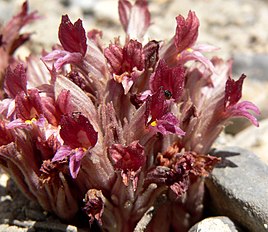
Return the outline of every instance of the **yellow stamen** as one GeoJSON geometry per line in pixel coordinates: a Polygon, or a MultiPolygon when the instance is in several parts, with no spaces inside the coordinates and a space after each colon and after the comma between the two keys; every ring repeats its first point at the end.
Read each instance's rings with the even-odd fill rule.
{"type": "MultiPolygon", "coordinates": [[[[85,153],[87,150],[87,148],[83,147],[82,148],[82,149],[85,153]]],[[[79,148],[75,148],[75,151],[78,151],[79,148]]]]}
{"type": "MultiPolygon", "coordinates": [[[[195,51],[191,48],[188,48],[184,50],[186,50],[186,51],[191,53],[191,52],[195,51]]],[[[181,55],[181,53],[178,53],[177,57],[179,58],[181,55]]]]}
{"type": "Polygon", "coordinates": [[[186,51],[191,52],[193,52],[193,49],[191,48],[187,48],[186,51]]]}
{"type": "Polygon", "coordinates": [[[29,124],[30,125],[38,120],[35,119],[37,118],[32,118],[31,120],[27,120],[26,119],[25,124],[29,124]]]}
{"type": "Polygon", "coordinates": [[[155,121],[151,122],[150,125],[154,127],[157,126],[157,122],[155,121]]]}

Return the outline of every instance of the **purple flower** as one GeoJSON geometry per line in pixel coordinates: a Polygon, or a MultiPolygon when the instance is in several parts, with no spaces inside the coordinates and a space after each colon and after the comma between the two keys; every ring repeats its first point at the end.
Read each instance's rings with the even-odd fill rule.
{"type": "Polygon", "coordinates": [[[67,113],[72,111],[72,105],[70,102],[70,92],[64,89],[55,100],[53,94],[51,86],[44,84],[40,83],[40,85],[35,88],[27,89],[27,81],[28,77],[23,64],[19,64],[13,69],[8,66],[5,78],[5,90],[11,98],[15,99],[10,101],[15,103],[14,109],[10,110],[8,108],[8,117],[14,114],[18,119],[11,122],[13,129],[16,125],[15,121],[18,123],[18,126],[23,126],[22,124],[27,121],[35,120],[39,118],[44,116],[49,122],[55,126],[58,125],[59,119],[61,114],[67,113]]]}
{"type": "Polygon", "coordinates": [[[23,120],[30,120],[34,118],[38,118],[39,116],[40,115],[44,113],[43,106],[41,100],[41,98],[37,89],[32,89],[27,92],[27,96],[24,92],[21,92],[17,95],[15,99],[16,107],[16,111],[17,117],[21,118],[23,120]]]}
{"type": "Polygon", "coordinates": [[[82,22],[79,18],[73,25],[67,15],[63,15],[59,29],[58,36],[62,46],[64,50],[57,49],[46,55],[41,59],[46,62],[54,61],[53,67],[54,65],[57,71],[59,71],[63,65],[68,64],[76,64],[81,62],[86,53],[87,49],[86,38],[86,34],[84,29],[82,25],[82,22]]]}
{"type": "Polygon", "coordinates": [[[80,62],[82,62],[81,61],[83,57],[82,57],[81,53],[75,52],[77,53],[72,53],[67,51],[61,50],[55,50],[43,57],[42,58],[43,61],[47,62],[54,61],[54,63],[53,65],[58,72],[65,64],[76,64],[80,62]]]}
{"type": "Polygon", "coordinates": [[[177,25],[176,29],[176,33],[173,39],[169,43],[169,44],[162,49],[162,55],[163,59],[165,59],[168,64],[173,65],[178,62],[182,64],[186,63],[187,61],[194,60],[198,61],[204,64],[208,68],[213,72],[213,66],[209,59],[204,56],[201,52],[208,52],[216,50],[217,48],[213,46],[209,45],[196,45],[196,41],[198,37],[199,21],[197,17],[193,11],[189,11],[187,19],[180,15],[176,17],[177,25]]]}
{"type": "Polygon", "coordinates": [[[69,15],[63,15],[62,18],[61,23],[59,27],[58,36],[62,46],[63,46],[64,50],[68,51],[72,53],[81,53],[83,57],[84,56],[85,56],[87,49],[86,38],[86,34],[84,29],[82,25],[82,22],[79,18],[73,25],[71,22],[68,16],[69,15]]]}
{"type": "Polygon", "coordinates": [[[251,121],[251,123],[255,125],[255,126],[259,126],[259,124],[257,120],[249,111],[251,111],[258,115],[260,114],[260,112],[257,106],[256,106],[252,103],[247,101],[239,102],[237,102],[241,99],[242,93],[242,86],[243,82],[246,77],[244,74],[236,81],[230,78],[227,80],[225,90],[224,105],[224,109],[225,107],[224,113],[226,117],[244,117],[251,121]]]}
{"type": "Polygon", "coordinates": [[[226,80],[225,90],[225,94],[224,103],[225,109],[234,105],[241,99],[242,93],[242,88],[243,82],[246,77],[244,74],[236,81],[234,80],[229,77],[227,81],[226,80]]]}
{"type": "Polygon", "coordinates": [[[152,76],[150,82],[150,89],[151,89],[153,93],[157,92],[160,88],[164,90],[164,93],[167,99],[173,98],[176,101],[178,101],[182,95],[184,84],[185,69],[183,66],[179,65],[175,67],[171,68],[168,67],[164,60],[160,60],[154,74],[152,76]]]}
{"type": "Polygon", "coordinates": [[[77,177],[80,167],[82,159],[92,147],[94,147],[97,142],[97,137],[98,133],[94,129],[90,122],[89,122],[87,118],[80,113],[74,111],[74,113],[67,115],[62,116],[60,123],[61,128],[60,131],[60,135],[63,141],[64,141],[64,145],[60,147],[55,155],[51,161],[54,162],[62,160],[70,156],[69,164],[70,172],[72,177],[75,178],[77,177]]]}
{"type": "MultiPolygon", "coordinates": [[[[52,93],[50,88],[44,89],[36,89],[38,88],[27,89],[26,82],[27,84],[27,78],[24,66],[22,64],[18,64],[13,71],[9,66],[5,78],[5,88],[10,97],[14,99],[15,105],[13,112],[9,112],[8,115],[16,114],[15,115],[19,120],[16,121],[20,124],[27,121],[31,121],[33,119],[37,119],[44,116],[49,122],[54,125],[58,125],[60,114],[71,111],[72,107],[70,103],[70,93],[67,91],[62,91],[56,100],[52,97],[52,93]]],[[[14,122],[12,127],[15,126],[14,122]]]]}
{"type": "Polygon", "coordinates": [[[186,19],[181,15],[177,16],[176,19],[177,23],[175,39],[175,45],[178,53],[180,53],[185,50],[192,47],[195,43],[198,37],[199,21],[194,12],[190,11],[189,11],[187,19],[186,19]]]}
{"type": "Polygon", "coordinates": [[[105,56],[110,66],[113,77],[116,82],[121,83],[124,89],[125,94],[127,94],[132,86],[136,80],[142,73],[144,69],[144,58],[142,44],[135,40],[130,40],[123,48],[118,44],[110,44],[104,51],[105,56]]]}
{"type": "Polygon", "coordinates": [[[80,169],[81,162],[82,158],[86,155],[86,150],[80,147],[76,149],[72,149],[68,146],[64,146],[63,144],[58,150],[52,160],[52,162],[60,161],[65,159],[66,158],[70,157],[69,164],[70,173],[73,179],[74,177],[74,180],[77,176],[80,169]]]}
{"type": "Polygon", "coordinates": [[[159,88],[159,90],[151,96],[149,96],[146,100],[146,106],[145,119],[146,125],[150,130],[156,132],[154,133],[159,132],[165,135],[167,134],[171,134],[184,135],[184,132],[178,127],[179,121],[176,117],[176,116],[169,112],[169,105],[167,101],[166,100],[166,96],[165,91],[161,88],[159,88]]]}

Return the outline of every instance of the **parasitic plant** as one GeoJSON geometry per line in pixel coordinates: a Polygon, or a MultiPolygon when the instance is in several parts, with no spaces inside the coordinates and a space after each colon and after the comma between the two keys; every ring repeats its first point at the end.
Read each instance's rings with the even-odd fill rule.
{"type": "Polygon", "coordinates": [[[213,46],[197,43],[199,24],[199,20],[193,11],[189,11],[187,18],[180,15],[176,18],[177,25],[174,37],[167,42],[159,40],[147,40],[144,36],[150,24],[150,15],[146,0],[136,0],[133,4],[127,0],[119,0],[119,17],[126,35],[124,39],[118,37],[106,47],[102,41],[102,32],[97,30],[86,32],[80,19],[73,24],[67,15],[63,15],[59,28],[58,35],[60,44],[55,45],[51,52],[44,52],[40,57],[32,55],[23,61],[15,57],[14,51],[30,38],[30,34],[21,34],[19,29],[39,17],[36,12],[28,13],[28,4],[24,3],[20,12],[0,28],[0,133],[0,165],[13,179],[25,195],[38,203],[46,210],[54,213],[63,220],[73,220],[81,211],[88,217],[89,225],[96,222],[105,231],[185,231],[202,216],[204,189],[204,177],[208,176],[219,159],[209,155],[210,148],[231,117],[245,117],[258,127],[258,122],[252,113],[259,114],[258,108],[252,102],[240,101],[244,74],[237,80],[233,80],[231,72],[232,62],[215,57],[209,60],[203,53],[215,50],[213,46]]]}

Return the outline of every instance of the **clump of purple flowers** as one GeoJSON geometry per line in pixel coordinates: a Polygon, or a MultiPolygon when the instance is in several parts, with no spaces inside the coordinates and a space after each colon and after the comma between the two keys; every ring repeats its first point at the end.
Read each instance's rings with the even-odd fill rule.
{"type": "Polygon", "coordinates": [[[258,122],[251,112],[259,115],[259,110],[253,103],[245,101],[240,102],[244,73],[237,81],[232,78],[231,69],[232,61],[226,62],[216,57],[208,59],[202,53],[216,50],[213,46],[196,43],[198,37],[199,21],[194,12],[189,11],[187,18],[180,15],[176,18],[177,25],[174,37],[168,42],[153,40],[147,41],[144,36],[150,24],[150,16],[146,0],[137,0],[132,4],[127,0],[119,0],[118,8],[121,23],[126,33],[126,38],[116,38],[108,47],[102,44],[102,32],[97,30],[86,32],[80,19],[73,24],[67,15],[63,15],[58,34],[60,43],[56,45],[51,52],[44,52],[41,57],[30,56],[24,62],[13,56],[14,51],[30,38],[30,34],[20,34],[20,28],[38,18],[37,12],[28,13],[27,1],[23,4],[21,12],[0,28],[0,134],[0,163],[26,195],[37,202],[46,210],[54,213],[64,220],[73,220],[81,208],[88,217],[90,224],[98,222],[104,231],[131,231],[143,229],[147,231],[185,231],[202,216],[204,188],[204,179],[211,171],[219,159],[208,154],[213,143],[231,117],[245,117],[258,127],[258,122]]]}

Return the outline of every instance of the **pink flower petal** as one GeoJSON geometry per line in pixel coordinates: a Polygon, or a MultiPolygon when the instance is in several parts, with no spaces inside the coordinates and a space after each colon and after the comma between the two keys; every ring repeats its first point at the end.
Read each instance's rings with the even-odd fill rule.
{"type": "Polygon", "coordinates": [[[193,50],[201,52],[211,52],[219,50],[221,48],[212,45],[206,44],[195,44],[192,48],[193,50]]]}
{"type": "Polygon", "coordinates": [[[242,93],[242,88],[243,82],[246,77],[247,76],[243,74],[239,79],[239,80],[236,81],[230,78],[227,80],[225,88],[225,96],[224,103],[225,107],[231,106],[235,104],[241,99],[242,93]]]}
{"type": "Polygon", "coordinates": [[[60,147],[57,151],[52,160],[52,162],[60,161],[68,157],[72,154],[72,149],[68,146],[63,145],[63,146],[60,147]]]}
{"type": "Polygon", "coordinates": [[[36,118],[40,115],[44,113],[43,105],[41,99],[41,98],[37,89],[30,89],[32,90],[28,90],[28,94],[27,95],[23,92],[21,92],[17,95],[15,99],[16,107],[16,112],[17,116],[23,120],[30,120],[34,118],[36,118]]]}
{"type": "Polygon", "coordinates": [[[145,120],[147,125],[148,125],[158,119],[159,119],[168,112],[169,105],[168,104],[165,97],[164,91],[162,88],[160,89],[152,95],[147,97],[146,101],[146,105],[145,120]]]}
{"type": "MultiPolygon", "coordinates": [[[[83,58],[84,57],[80,54],[82,53],[74,52],[70,52],[62,50],[55,50],[43,57],[42,58],[43,61],[46,62],[54,61],[55,62],[54,65],[56,69],[56,71],[58,71],[66,64],[76,64],[81,62],[83,58]]],[[[53,70],[53,67],[52,68],[53,70]]]]}
{"type": "Polygon", "coordinates": [[[178,15],[176,19],[177,21],[177,25],[175,39],[175,45],[177,49],[177,52],[180,53],[186,49],[192,47],[195,43],[197,39],[198,35],[199,23],[199,21],[194,12],[190,11],[189,12],[186,20],[182,15],[178,15]]]}
{"type": "Polygon", "coordinates": [[[252,124],[258,127],[259,125],[258,121],[254,115],[248,111],[251,111],[257,115],[260,115],[260,111],[257,106],[252,103],[247,101],[244,101],[227,107],[226,112],[229,118],[230,117],[244,117],[248,119],[252,124]]]}
{"type": "Polygon", "coordinates": [[[133,84],[134,84],[134,80],[127,76],[124,76],[122,80],[122,85],[124,89],[124,94],[127,94],[130,90],[133,84]]]}
{"type": "Polygon", "coordinates": [[[71,95],[70,90],[62,90],[57,98],[56,102],[62,114],[67,114],[72,112],[73,111],[73,107],[71,103],[71,95]]]}
{"type": "Polygon", "coordinates": [[[176,100],[174,101],[178,101],[181,96],[183,91],[184,85],[185,68],[184,67],[179,65],[175,67],[171,68],[168,67],[164,60],[160,60],[154,74],[152,76],[150,80],[150,87],[152,91],[152,92],[156,92],[161,88],[165,91],[170,93],[170,96],[167,96],[167,98],[172,98],[176,100]]]}
{"type": "Polygon", "coordinates": [[[61,128],[60,131],[60,135],[62,139],[63,139],[65,144],[75,149],[81,147],[85,148],[89,148],[94,147],[97,141],[98,133],[96,132],[91,124],[87,118],[80,113],[76,112],[72,112],[74,113],[62,116],[60,123],[61,128]]]}
{"type": "Polygon", "coordinates": [[[80,169],[81,163],[82,158],[84,157],[86,153],[85,152],[82,148],[79,148],[73,152],[71,156],[70,155],[69,167],[72,178],[75,179],[77,176],[80,169]]]}
{"type": "Polygon", "coordinates": [[[19,128],[21,129],[30,127],[30,125],[26,124],[25,121],[21,120],[23,119],[17,118],[19,119],[16,119],[8,123],[6,127],[8,129],[12,129],[19,128]]]}
{"type": "Polygon", "coordinates": [[[199,51],[191,49],[187,50],[185,50],[180,53],[177,58],[179,63],[184,64],[188,61],[198,61],[202,63],[208,69],[213,72],[215,72],[215,69],[212,62],[211,62],[209,58],[206,57],[199,51]]]}
{"type": "Polygon", "coordinates": [[[14,99],[16,95],[22,91],[25,93],[27,93],[27,89],[26,87],[27,83],[27,79],[25,67],[24,68],[23,64],[18,64],[12,71],[11,67],[9,67],[7,69],[5,79],[5,90],[10,97],[14,99]]]}
{"type": "Polygon", "coordinates": [[[110,44],[109,47],[104,49],[104,54],[109,64],[110,65],[113,72],[114,73],[118,75],[122,73],[121,68],[122,70],[123,56],[123,49],[118,45],[114,44],[110,44]]]}
{"type": "MultiPolygon", "coordinates": [[[[170,134],[175,134],[179,136],[181,136],[185,135],[185,132],[178,126],[179,122],[179,121],[176,117],[176,116],[171,113],[167,113],[156,122],[157,124],[155,128],[156,131],[162,133],[163,135],[170,134]]],[[[152,126],[151,127],[152,129],[152,126]]]]}
{"type": "Polygon", "coordinates": [[[79,53],[83,56],[85,56],[87,49],[86,38],[86,34],[84,29],[82,25],[82,22],[79,18],[73,25],[71,22],[68,16],[69,15],[63,15],[58,34],[59,39],[64,49],[69,52],[74,53],[79,53]]]}

